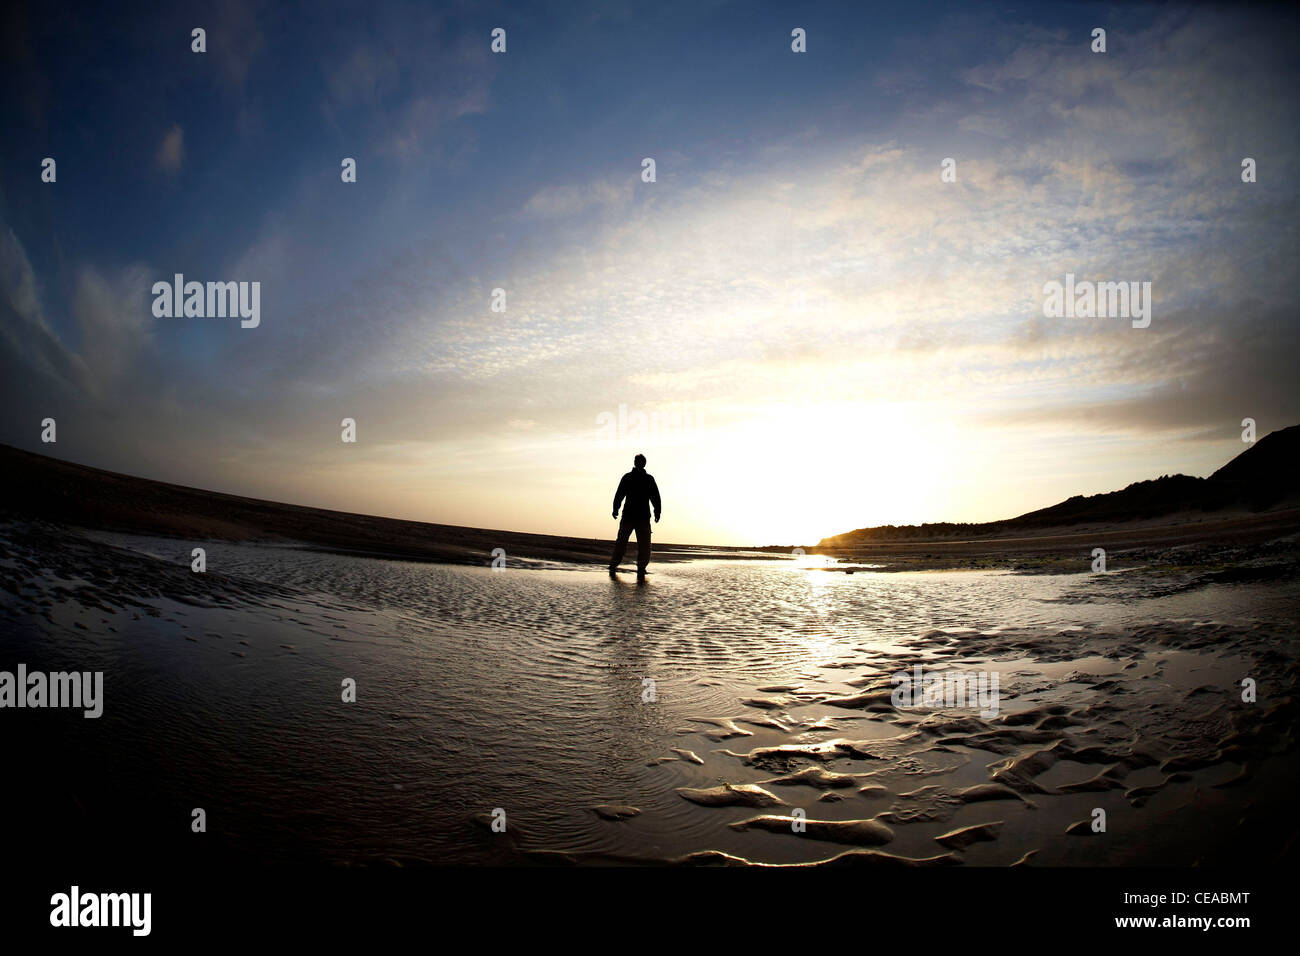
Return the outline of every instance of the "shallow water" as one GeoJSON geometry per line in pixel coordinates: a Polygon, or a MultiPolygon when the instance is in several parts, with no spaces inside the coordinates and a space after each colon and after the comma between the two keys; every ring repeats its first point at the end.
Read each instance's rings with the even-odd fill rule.
{"type": "MultiPolygon", "coordinates": [[[[106,671],[105,717],[70,725],[101,761],[101,786],[138,787],[143,773],[155,800],[207,808],[211,831],[235,854],[265,861],[505,861],[519,848],[652,860],[715,849],[766,862],[816,861],[846,849],[832,842],[735,830],[729,825],[769,810],[700,807],[676,789],[769,781],[778,773],[737,756],[758,747],[814,743],[838,737],[886,741],[908,731],[915,718],[826,704],[915,662],[980,669],[999,661],[1008,712],[1059,699],[1083,707],[1098,696],[1089,686],[1068,681],[1069,674],[1149,676],[1178,696],[1231,670],[1239,658],[1181,646],[1111,654],[1085,645],[1098,634],[1117,642],[1176,623],[1182,634],[1229,626],[1235,635],[1294,623],[1297,583],[1174,588],[1134,572],[1107,575],[1025,576],[989,572],[833,573],[774,560],[704,560],[654,565],[646,585],[580,567],[474,568],[341,556],[303,549],[208,542],[206,580],[214,595],[171,597],[165,583],[144,604],[157,614],[61,599],[44,619],[11,603],[8,662],[51,655],[46,637],[58,636],[57,664],[106,671]],[[590,809],[600,804],[631,805],[641,813],[620,821],[603,820],[590,809]],[[494,834],[471,818],[504,809],[509,833],[494,834]],[[265,586],[232,598],[221,590],[227,580],[265,586]],[[357,702],[340,700],[344,677],[357,681],[357,702]],[[734,735],[704,721],[735,721],[734,735]]],[[[884,759],[827,763],[885,791],[828,802],[807,786],[770,788],[813,819],[864,819],[891,808],[898,836],[889,850],[921,857],[943,852],[933,837],[981,817],[971,808],[937,811],[951,788],[987,783],[996,755],[927,741],[887,746],[884,759]],[[901,811],[909,800],[936,812],[909,816],[901,811]],[[901,796],[940,782],[944,792],[901,796]]],[[[1107,862],[1071,848],[1055,819],[997,805],[1016,837],[971,848],[967,861],[1009,863],[1033,847],[1049,862],[1107,862]]],[[[190,543],[122,535],[96,535],[94,540],[133,552],[144,562],[120,573],[138,575],[152,564],[188,568],[190,543]]],[[[1065,759],[1041,778],[1052,786],[1097,772],[1065,759]]],[[[75,597],[78,582],[49,569],[44,577],[75,597]]],[[[1083,819],[1099,798],[1083,794],[1067,812],[1083,819]]]]}

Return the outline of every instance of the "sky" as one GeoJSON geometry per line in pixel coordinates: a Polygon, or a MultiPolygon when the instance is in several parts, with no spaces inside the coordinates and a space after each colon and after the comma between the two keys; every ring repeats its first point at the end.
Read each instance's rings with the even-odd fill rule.
{"type": "Polygon", "coordinates": [[[1300,421],[1297,243],[1297,12],[1288,6],[655,2],[166,4],[127,13],[42,0],[3,12],[0,178],[0,442],[71,461],[198,487],[320,507],[479,527],[610,538],[612,491],[639,451],[665,499],[660,540],[740,545],[800,544],[872,524],[993,520],[1170,473],[1207,475],[1244,449],[1242,419],[1253,418],[1260,436],[1300,421]],[[1152,283],[1150,326],[1136,329],[1126,317],[1046,316],[1044,285],[1076,280],[1152,283]],[[260,319],[154,315],[155,282],[259,282],[260,319]],[[42,442],[43,419],[56,420],[56,443],[42,442]],[[192,52],[193,28],[205,29],[206,52],[192,52]],[[343,182],[343,159],[356,160],[356,182],[343,182]],[[1255,160],[1255,182],[1242,182],[1242,159],[1255,160]],[[354,419],[356,442],[342,441],[342,419],[354,419]]]}

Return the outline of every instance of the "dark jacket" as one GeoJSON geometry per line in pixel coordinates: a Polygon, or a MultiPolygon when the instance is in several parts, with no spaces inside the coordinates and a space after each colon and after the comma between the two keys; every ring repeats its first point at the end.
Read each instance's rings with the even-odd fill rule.
{"type": "Polygon", "coordinates": [[[650,509],[651,503],[657,517],[661,511],[661,500],[655,479],[642,468],[637,467],[623,475],[613,500],[613,511],[617,512],[622,501],[627,498],[622,517],[623,522],[648,521],[651,513],[650,509]]]}

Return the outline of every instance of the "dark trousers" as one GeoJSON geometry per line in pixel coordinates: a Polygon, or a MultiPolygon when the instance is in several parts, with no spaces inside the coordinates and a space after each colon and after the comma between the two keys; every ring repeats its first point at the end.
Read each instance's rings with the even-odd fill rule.
{"type": "Polygon", "coordinates": [[[610,566],[615,569],[623,560],[631,534],[635,530],[637,539],[637,567],[639,573],[645,571],[651,555],[651,521],[649,515],[643,519],[630,519],[625,518],[621,521],[610,566]]]}

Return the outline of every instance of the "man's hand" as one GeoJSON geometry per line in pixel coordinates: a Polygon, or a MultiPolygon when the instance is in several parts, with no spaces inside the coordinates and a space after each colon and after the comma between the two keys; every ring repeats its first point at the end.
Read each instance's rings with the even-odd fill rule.
{"type": "Polygon", "coordinates": [[[660,519],[660,513],[657,512],[655,515],[655,522],[658,523],[660,519]]]}
{"type": "Polygon", "coordinates": [[[616,519],[618,518],[618,511],[619,510],[615,509],[612,514],[612,517],[616,519]]]}

